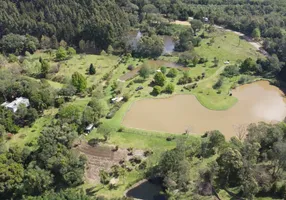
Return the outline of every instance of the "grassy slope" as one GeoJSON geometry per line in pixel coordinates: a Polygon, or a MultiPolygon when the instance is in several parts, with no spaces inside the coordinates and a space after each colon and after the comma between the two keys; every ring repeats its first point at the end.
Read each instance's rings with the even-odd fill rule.
{"type": "Polygon", "coordinates": [[[70,79],[72,75],[74,72],[78,72],[84,75],[87,79],[88,87],[92,86],[92,84],[96,84],[98,80],[102,78],[110,69],[110,67],[114,66],[117,62],[118,58],[117,56],[111,56],[91,55],[75,55],[70,59],[66,61],[63,62],[59,72],[58,71],[57,76],[63,75],[69,79],[70,79]],[[92,62],[96,69],[96,76],[91,76],[87,74],[87,70],[92,62]]]}
{"type": "Polygon", "coordinates": [[[22,148],[26,145],[31,146],[31,148],[35,148],[37,143],[37,139],[40,135],[40,134],[44,127],[50,124],[55,115],[57,111],[57,109],[48,109],[50,110],[46,110],[41,118],[37,119],[31,127],[27,127],[21,128],[17,134],[13,136],[13,138],[12,139],[7,141],[7,147],[11,146],[12,145],[16,145],[21,148],[22,148]]]}
{"type": "MultiPolygon", "coordinates": [[[[244,59],[250,56],[254,58],[258,56],[252,46],[245,41],[241,41],[240,47],[235,46],[238,41],[238,36],[232,33],[226,32],[226,39],[223,34],[217,34],[214,45],[210,47],[206,46],[207,40],[203,40],[201,46],[196,49],[197,53],[203,57],[207,57],[209,61],[206,66],[202,65],[198,65],[194,68],[190,68],[190,73],[192,77],[196,77],[205,71],[207,80],[200,83],[197,89],[191,91],[203,105],[210,109],[216,109],[218,110],[230,108],[236,101],[236,99],[227,95],[230,87],[237,78],[231,79],[225,82],[222,88],[222,94],[218,95],[212,87],[223,68],[223,60],[230,60],[232,64],[238,59],[244,59]],[[215,68],[211,67],[213,57],[217,57],[220,61],[219,67],[215,68]]],[[[126,103],[122,107],[111,120],[104,119],[102,123],[108,123],[116,130],[112,133],[108,143],[118,145],[123,148],[133,147],[140,149],[150,149],[154,151],[154,155],[148,160],[148,165],[154,165],[158,160],[162,151],[174,148],[176,144],[175,140],[167,143],[166,138],[173,135],[166,133],[161,133],[125,128],[120,132],[116,131],[121,127],[121,121],[132,102],[142,98],[151,98],[150,93],[153,89],[147,85],[152,81],[153,74],[148,80],[143,83],[135,83],[129,88],[125,87],[131,80],[123,84],[123,93],[134,93],[135,88],[140,85],[144,85],[144,90],[138,92],[126,103]]],[[[89,86],[95,83],[106,73],[110,70],[110,66],[114,65],[119,57],[111,56],[83,55],[82,60],[80,55],[77,55],[70,60],[64,62],[58,74],[63,76],[70,77],[73,72],[78,71],[84,75],[91,62],[95,65],[98,71],[94,77],[87,76],[89,86]]],[[[19,134],[14,137],[8,144],[17,144],[21,146],[37,138],[44,125],[48,124],[51,120],[53,115],[47,115],[37,120],[34,125],[30,128],[21,129],[19,134]],[[26,133],[30,133],[23,140],[20,136],[26,133]]],[[[94,189],[98,191],[97,194],[103,194],[108,197],[120,197],[125,190],[131,185],[143,177],[143,171],[132,171],[131,173],[127,173],[124,178],[121,178],[118,189],[109,191],[107,187],[99,185],[94,189]]],[[[127,64],[122,64],[113,73],[112,79],[106,90],[106,100],[112,97],[111,92],[111,83],[119,78],[123,74],[127,72],[127,66],[130,64],[137,66],[141,64],[138,59],[130,59],[127,64]]],[[[206,166],[207,162],[203,162],[198,160],[193,160],[192,165],[191,177],[196,177],[198,171],[206,166]]],[[[91,98],[78,98],[72,103],[84,108],[90,99],[91,98]]],[[[96,128],[91,134],[86,137],[87,140],[96,137],[101,137],[96,133],[96,128]]],[[[175,79],[168,78],[167,81],[175,84],[182,74],[181,71],[175,79]]],[[[34,56],[36,60],[40,56],[46,59],[50,57],[46,54],[40,53],[34,56]]],[[[175,93],[191,93],[187,91],[181,92],[182,86],[176,86],[175,93]]],[[[59,83],[50,82],[53,87],[58,88],[62,86],[59,83]]],[[[178,57],[161,57],[164,59],[175,61],[178,57]]],[[[198,137],[189,136],[188,140],[193,141],[197,141],[198,137]]],[[[85,183],[84,188],[92,186],[85,183]]],[[[164,94],[158,97],[169,96],[164,94]]]]}
{"type": "Polygon", "coordinates": [[[202,105],[209,109],[216,110],[225,110],[233,106],[238,100],[234,97],[228,95],[231,88],[237,81],[239,77],[235,77],[231,79],[225,79],[223,86],[220,88],[221,94],[218,94],[217,91],[212,88],[219,76],[225,66],[224,62],[228,60],[230,61],[230,64],[234,64],[238,60],[243,60],[248,57],[255,59],[263,57],[253,46],[243,39],[239,39],[239,36],[231,32],[218,30],[215,32],[210,34],[209,37],[214,37],[215,41],[212,46],[206,45],[211,39],[204,39],[200,47],[195,48],[196,52],[201,56],[209,59],[209,61],[205,70],[206,72],[206,80],[198,84],[198,88],[194,89],[191,93],[195,95],[202,105]],[[213,63],[211,62],[215,56],[219,61],[219,67],[212,67],[213,63]]]}

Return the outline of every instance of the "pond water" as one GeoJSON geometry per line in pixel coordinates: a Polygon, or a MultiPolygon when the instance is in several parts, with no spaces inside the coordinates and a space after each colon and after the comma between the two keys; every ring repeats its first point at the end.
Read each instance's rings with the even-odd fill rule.
{"type": "Polygon", "coordinates": [[[161,99],[146,99],[135,102],[125,116],[122,122],[124,126],[129,127],[142,129],[175,133],[184,133],[187,129],[192,133],[196,133],[201,134],[210,130],[219,130],[228,138],[236,135],[240,127],[245,127],[251,123],[256,123],[261,121],[268,122],[275,122],[282,121],[286,115],[286,104],[283,92],[278,88],[269,84],[267,81],[261,81],[241,86],[234,90],[233,94],[239,101],[230,109],[223,111],[218,111],[210,110],[202,106],[198,101],[194,95],[176,95],[169,98],[161,99]]]}
{"type": "Polygon", "coordinates": [[[162,195],[160,195],[160,191],[162,191],[162,187],[159,185],[154,184],[146,180],[147,181],[142,182],[138,185],[127,192],[126,195],[127,197],[131,197],[136,199],[149,200],[166,200],[166,198],[162,195]]]}
{"type": "MultiPolygon", "coordinates": [[[[170,54],[174,51],[175,45],[175,43],[172,37],[170,36],[165,36],[167,35],[163,36],[162,36],[164,43],[164,47],[163,54],[170,54]]],[[[131,31],[128,35],[129,41],[131,41],[131,43],[132,47],[136,49],[137,45],[137,44],[139,40],[143,35],[140,31],[131,31]]]]}

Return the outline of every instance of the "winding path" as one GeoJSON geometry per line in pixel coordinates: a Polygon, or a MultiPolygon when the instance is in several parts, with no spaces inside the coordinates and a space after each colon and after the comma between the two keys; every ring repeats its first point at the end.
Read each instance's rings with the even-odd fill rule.
{"type": "Polygon", "coordinates": [[[197,81],[183,85],[186,86],[191,85],[196,83],[198,84],[209,80],[217,76],[222,72],[223,72],[223,71],[226,66],[227,65],[225,65],[220,67],[214,72],[216,73],[214,73],[208,77],[207,77],[203,79],[201,79],[197,81]]]}

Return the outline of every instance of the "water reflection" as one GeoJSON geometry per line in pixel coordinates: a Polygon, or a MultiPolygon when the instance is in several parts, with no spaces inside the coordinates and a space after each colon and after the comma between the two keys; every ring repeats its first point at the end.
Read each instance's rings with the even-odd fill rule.
{"type": "MultiPolygon", "coordinates": [[[[172,37],[170,36],[161,36],[163,39],[164,43],[164,47],[163,54],[169,54],[173,53],[175,47],[175,43],[172,37]]],[[[130,31],[128,35],[128,41],[130,41],[132,48],[136,49],[139,39],[143,36],[142,32],[138,31],[130,31]]]]}
{"type": "Polygon", "coordinates": [[[152,184],[151,182],[147,181],[145,181],[127,192],[126,195],[127,197],[131,197],[136,199],[149,200],[166,200],[166,198],[165,196],[160,194],[160,191],[162,191],[162,187],[160,185],[152,184]]]}

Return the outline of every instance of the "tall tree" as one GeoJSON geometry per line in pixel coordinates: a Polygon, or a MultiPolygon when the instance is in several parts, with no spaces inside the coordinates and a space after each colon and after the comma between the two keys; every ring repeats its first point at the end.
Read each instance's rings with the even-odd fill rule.
{"type": "Polygon", "coordinates": [[[87,81],[85,77],[81,74],[77,72],[75,72],[72,76],[72,84],[76,89],[77,87],[77,91],[79,92],[83,92],[86,89],[87,85],[87,81]]]}
{"type": "Polygon", "coordinates": [[[94,75],[96,72],[94,65],[91,63],[89,69],[89,73],[90,75],[94,75]]]}

